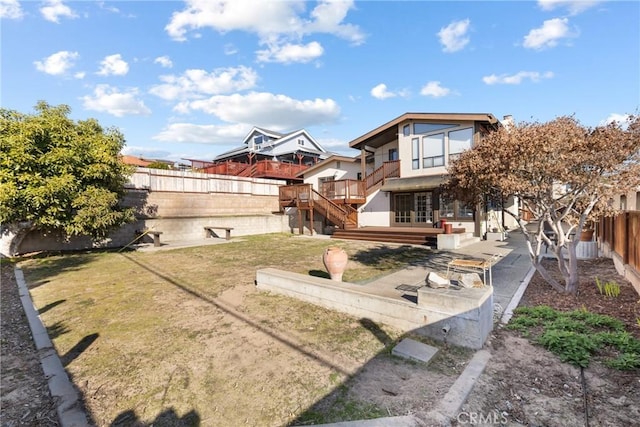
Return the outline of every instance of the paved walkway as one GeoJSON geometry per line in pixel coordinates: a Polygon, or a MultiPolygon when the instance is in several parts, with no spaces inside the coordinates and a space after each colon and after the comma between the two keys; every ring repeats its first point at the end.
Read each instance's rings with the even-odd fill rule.
{"type": "Polygon", "coordinates": [[[426,277],[429,272],[446,272],[448,263],[455,258],[486,259],[496,255],[501,255],[492,268],[492,282],[494,290],[494,302],[500,310],[505,310],[509,305],[531,269],[531,264],[524,236],[519,232],[512,232],[506,241],[480,241],[454,251],[434,251],[433,255],[419,264],[408,267],[402,270],[374,280],[366,284],[367,291],[388,297],[397,298],[406,298],[410,291],[405,294],[396,288],[400,285],[415,287],[424,285],[426,277]]]}

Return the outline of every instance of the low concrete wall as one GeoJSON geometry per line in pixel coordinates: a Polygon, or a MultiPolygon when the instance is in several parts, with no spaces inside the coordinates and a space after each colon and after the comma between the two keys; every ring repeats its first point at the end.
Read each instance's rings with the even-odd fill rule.
{"type": "Polygon", "coordinates": [[[367,286],[335,281],[276,269],[270,268],[256,271],[256,284],[258,289],[285,295],[361,318],[366,318],[395,327],[403,331],[416,333],[456,345],[476,349],[482,348],[493,326],[493,288],[473,289],[463,289],[454,291],[420,288],[418,292],[418,304],[413,303],[407,300],[395,299],[367,292],[367,286]],[[442,329],[447,329],[446,335],[442,329]]]}
{"type": "MultiPolygon", "coordinates": [[[[161,239],[162,244],[173,241],[195,241],[205,239],[204,226],[212,226],[233,227],[232,238],[241,236],[285,232],[289,232],[286,215],[273,215],[223,216],[198,217],[192,218],[179,217],[140,219],[133,223],[125,225],[114,232],[103,242],[94,242],[88,237],[73,237],[68,239],[60,232],[46,233],[35,231],[28,234],[20,245],[19,252],[24,253],[43,251],[68,251],[101,248],[115,248],[124,246],[132,242],[137,236],[137,230],[151,229],[162,232],[161,239]]],[[[145,236],[139,241],[145,243],[151,243],[153,240],[151,236],[145,236]]]]}

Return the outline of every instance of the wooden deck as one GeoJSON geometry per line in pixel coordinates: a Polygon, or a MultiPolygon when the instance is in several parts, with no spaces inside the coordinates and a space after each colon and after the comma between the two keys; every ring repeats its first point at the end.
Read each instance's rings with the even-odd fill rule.
{"type": "MultiPolygon", "coordinates": [[[[427,227],[423,228],[397,227],[360,227],[362,228],[342,229],[335,230],[332,238],[351,240],[358,240],[420,245],[432,247],[437,247],[437,235],[445,233],[443,228],[431,228],[427,227]]],[[[465,228],[454,228],[453,233],[465,233],[465,228]]]]}

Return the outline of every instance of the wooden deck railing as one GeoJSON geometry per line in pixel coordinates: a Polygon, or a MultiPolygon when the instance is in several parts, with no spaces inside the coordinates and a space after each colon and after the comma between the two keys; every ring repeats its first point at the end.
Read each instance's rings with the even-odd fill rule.
{"type": "Polygon", "coordinates": [[[338,199],[343,200],[347,203],[350,203],[349,200],[365,200],[366,196],[365,183],[362,181],[348,179],[344,180],[339,180],[323,182],[320,189],[320,193],[329,199],[333,200],[338,199]]]}
{"type": "Polygon", "coordinates": [[[241,176],[242,172],[249,168],[249,164],[230,161],[225,161],[227,162],[211,164],[203,168],[203,172],[211,174],[230,175],[237,176],[241,176]]]}
{"type": "Polygon", "coordinates": [[[229,161],[214,164],[210,164],[203,168],[203,172],[213,174],[230,175],[234,176],[253,177],[295,178],[302,171],[309,167],[305,165],[268,160],[260,160],[252,164],[229,161]]]}
{"type": "Polygon", "coordinates": [[[365,178],[367,195],[368,195],[370,190],[371,189],[378,184],[382,183],[386,178],[396,177],[400,177],[400,163],[400,160],[390,161],[385,162],[365,178]]]}

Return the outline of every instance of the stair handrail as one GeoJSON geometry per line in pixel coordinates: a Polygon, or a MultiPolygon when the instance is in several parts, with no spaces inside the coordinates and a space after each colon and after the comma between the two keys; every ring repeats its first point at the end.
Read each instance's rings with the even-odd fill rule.
{"type": "Polygon", "coordinates": [[[379,167],[370,174],[366,176],[366,187],[367,195],[370,195],[369,191],[375,186],[383,182],[387,178],[396,177],[400,176],[400,160],[394,160],[385,162],[379,167]]]}
{"type": "Polygon", "coordinates": [[[346,224],[353,224],[352,213],[348,211],[342,206],[336,204],[329,199],[313,189],[311,189],[312,195],[311,199],[314,206],[319,206],[321,210],[324,210],[325,217],[332,222],[342,228],[346,228],[346,224]]]}

